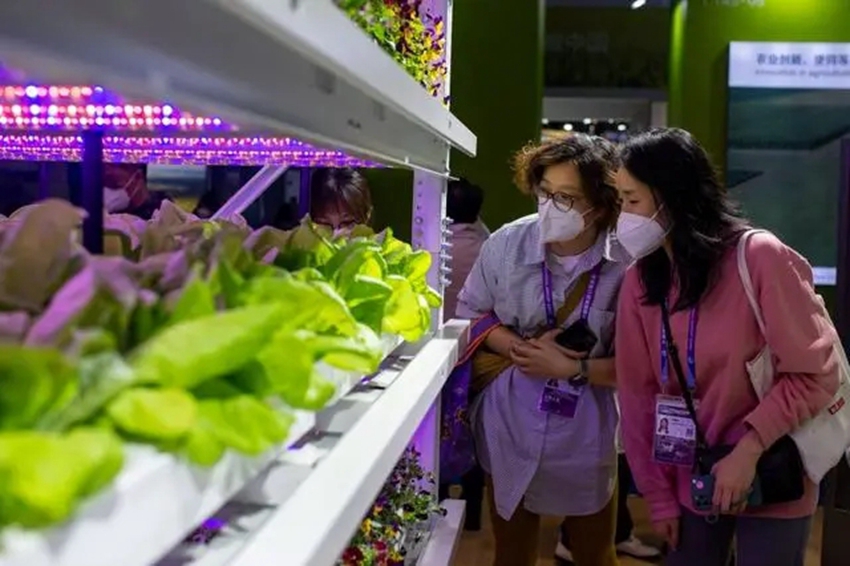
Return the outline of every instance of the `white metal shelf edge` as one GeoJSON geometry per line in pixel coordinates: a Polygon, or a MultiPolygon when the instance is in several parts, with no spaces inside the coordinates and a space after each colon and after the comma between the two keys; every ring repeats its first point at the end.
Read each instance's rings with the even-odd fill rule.
{"type": "Polygon", "coordinates": [[[278,0],[215,0],[241,17],[249,18],[272,33],[286,30],[281,39],[296,38],[293,48],[302,48],[306,56],[323,58],[326,66],[376,99],[400,112],[406,112],[418,122],[469,155],[475,155],[477,141],[475,135],[443,106],[441,102],[424,91],[423,87],[404,73],[398,73],[399,65],[389,57],[379,57],[380,48],[369,38],[355,40],[353,34],[350,42],[327,41],[329,35],[328,30],[338,30],[342,36],[345,28],[357,27],[329,0],[295,0],[285,3],[278,0]]]}
{"type": "Polygon", "coordinates": [[[458,357],[458,341],[454,339],[433,339],[424,346],[396,380],[319,464],[292,495],[249,542],[240,554],[231,562],[232,566],[253,566],[284,561],[289,566],[327,566],[333,564],[344,549],[424,416],[436,399],[458,357]]]}
{"type": "Polygon", "coordinates": [[[327,0],[276,1],[272,4],[256,0],[121,0],[33,0],[29,2],[0,2],[0,62],[30,74],[27,79],[99,84],[145,99],[165,99],[184,108],[218,115],[256,133],[292,135],[320,145],[338,147],[349,152],[393,164],[409,165],[446,175],[449,144],[474,155],[476,137],[327,0]]]}
{"type": "Polygon", "coordinates": [[[454,557],[463,527],[466,509],[466,504],[465,500],[447,499],[440,503],[446,511],[446,515],[437,522],[423,554],[417,562],[417,566],[449,566],[453,564],[454,557]]]}

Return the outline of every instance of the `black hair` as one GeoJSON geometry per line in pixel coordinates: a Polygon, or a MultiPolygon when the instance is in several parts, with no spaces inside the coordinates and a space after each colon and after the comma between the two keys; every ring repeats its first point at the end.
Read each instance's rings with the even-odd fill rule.
{"type": "Polygon", "coordinates": [[[672,310],[684,310],[697,305],[700,300],[713,286],[721,260],[749,225],[729,196],[706,151],[689,132],[676,128],[650,130],[626,141],[620,151],[621,164],[630,175],[650,188],[659,207],[663,206],[661,214],[669,223],[668,237],[672,248],[673,267],[664,249],[659,249],[638,261],[639,274],[645,291],[645,303],[658,306],[666,300],[670,290],[674,272],[681,290],[672,310]]]}
{"type": "Polygon", "coordinates": [[[314,219],[320,217],[323,212],[333,209],[348,211],[359,224],[368,224],[371,219],[372,207],[371,193],[367,182],[364,176],[356,170],[351,168],[318,168],[312,173],[310,193],[310,216],[314,219]]]}
{"type": "Polygon", "coordinates": [[[483,202],[484,197],[483,190],[478,186],[463,178],[449,182],[446,206],[447,212],[447,216],[452,219],[454,223],[470,224],[474,223],[478,220],[483,202]]]}
{"type": "Polygon", "coordinates": [[[597,221],[604,230],[614,227],[619,209],[619,199],[616,189],[611,181],[611,177],[616,161],[616,150],[610,142],[600,137],[581,133],[577,133],[526,146],[514,156],[513,165],[515,183],[523,194],[534,195],[542,179],[547,168],[565,163],[574,163],[578,170],[584,194],[593,207],[602,213],[597,221]]]}

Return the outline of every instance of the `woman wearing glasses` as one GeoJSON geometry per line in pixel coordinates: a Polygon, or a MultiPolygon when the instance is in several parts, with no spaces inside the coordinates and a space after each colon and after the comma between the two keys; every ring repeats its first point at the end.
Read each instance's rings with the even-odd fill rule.
{"type": "Polygon", "coordinates": [[[515,159],[516,181],[521,191],[536,199],[538,212],[504,226],[488,239],[460,294],[457,315],[475,320],[473,350],[466,353],[471,365],[473,399],[470,414],[478,458],[488,476],[490,503],[496,546],[495,566],[535,566],[540,516],[565,516],[574,560],[578,566],[614,566],[617,562],[614,541],[616,513],[616,444],[617,414],[613,386],[615,381],[612,345],[617,295],[626,265],[609,261],[606,252],[607,233],[617,218],[617,194],[610,181],[614,151],[609,143],[599,138],[579,134],[524,149],[515,159]]]}

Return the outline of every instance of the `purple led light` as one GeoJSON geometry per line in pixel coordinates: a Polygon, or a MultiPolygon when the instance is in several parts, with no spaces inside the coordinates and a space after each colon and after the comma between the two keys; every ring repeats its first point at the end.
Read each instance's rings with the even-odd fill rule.
{"type": "Polygon", "coordinates": [[[219,530],[227,526],[227,521],[216,517],[210,517],[202,523],[202,527],[206,529],[215,530],[219,530]]]}
{"type": "Polygon", "coordinates": [[[169,104],[138,104],[125,101],[115,94],[97,86],[56,86],[22,85],[6,86],[0,85],[0,130],[15,130],[78,131],[84,128],[96,127],[119,131],[153,131],[165,133],[177,131],[218,132],[236,130],[233,126],[227,124],[217,117],[196,116],[180,110],[169,104]]]}
{"type": "Polygon", "coordinates": [[[323,150],[289,138],[233,137],[215,137],[237,129],[216,117],[196,116],[182,111],[170,104],[140,104],[124,100],[116,94],[98,86],[0,85],[0,159],[40,161],[81,161],[83,139],[76,133],[89,128],[104,129],[107,134],[104,140],[104,159],[109,162],[208,165],[260,165],[381,167],[375,163],[346,155],[342,152],[323,150]],[[155,132],[163,137],[140,137],[141,132],[155,132]],[[199,137],[173,137],[178,133],[189,133],[199,137]]]}
{"type": "MultiPolygon", "coordinates": [[[[141,137],[107,136],[104,140],[104,159],[109,162],[208,165],[270,165],[353,167],[382,167],[377,163],[349,156],[339,151],[323,150],[290,138],[263,138],[259,137],[225,138],[204,136],[191,138],[179,137],[141,137]]],[[[9,135],[0,135],[0,159],[9,160],[52,161],[80,161],[82,152],[82,137],[72,135],[9,135]]]]}

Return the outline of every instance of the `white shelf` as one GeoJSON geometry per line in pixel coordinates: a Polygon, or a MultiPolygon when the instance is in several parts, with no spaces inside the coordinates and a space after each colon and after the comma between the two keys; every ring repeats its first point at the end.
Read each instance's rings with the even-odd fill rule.
{"type": "MultiPolygon", "coordinates": [[[[130,446],[127,450],[125,467],[111,487],[86,503],[68,523],[44,532],[5,531],[0,539],[0,566],[148,566],[164,554],[268,466],[277,456],[280,450],[274,450],[260,457],[251,458],[229,453],[212,469],[203,469],[190,466],[178,457],[160,452],[148,446],[130,446]]],[[[314,414],[299,412],[290,433],[290,440],[295,441],[311,429],[315,421],[314,414]]]]}
{"type": "Polygon", "coordinates": [[[441,504],[447,512],[436,524],[425,550],[417,563],[418,566],[449,566],[453,563],[455,554],[463,529],[466,507],[465,500],[446,499],[441,504]]]}
{"type": "Polygon", "coordinates": [[[388,363],[382,373],[394,374],[395,378],[386,389],[361,386],[318,417],[317,429],[325,432],[308,438],[296,449],[290,450],[215,515],[230,525],[223,534],[208,545],[182,545],[160,562],[158,566],[251,566],[280,563],[290,566],[332,566],[345,548],[425,415],[436,399],[458,357],[458,338],[435,338],[421,345],[416,355],[388,363]]]}
{"type": "MultiPolygon", "coordinates": [[[[70,522],[45,532],[6,531],[0,539],[0,566],[148,566],[176,549],[162,564],[180,563],[249,565],[274,563],[273,556],[285,556],[287,566],[331,565],[345,546],[422,419],[435,400],[458,356],[459,338],[453,335],[424,342],[415,356],[389,357],[378,375],[380,386],[360,385],[319,414],[300,412],[285,445],[293,447],[287,451],[276,450],[256,459],[230,453],[210,471],[192,467],[179,458],[145,446],[129,446],[126,466],[112,486],[85,504],[70,522]],[[213,553],[195,557],[181,542],[192,529],[230,503],[254,505],[252,517],[243,518],[256,536],[219,541],[213,553]]],[[[385,348],[390,352],[397,341],[386,339],[385,348]]]]}
{"type": "MultiPolygon", "coordinates": [[[[458,341],[434,339],[428,342],[400,374],[394,383],[380,395],[357,422],[317,463],[312,471],[229,564],[233,566],[253,566],[278,563],[284,558],[287,566],[331,566],[344,549],[383,485],[422,419],[439,394],[458,355],[458,341]]],[[[279,470],[285,475],[287,467],[283,466],[279,470]]],[[[270,476],[270,486],[275,482],[270,476]]]]}
{"type": "Polygon", "coordinates": [[[103,85],[124,94],[171,101],[183,108],[215,114],[254,132],[289,134],[320,145],[337,147],[370,158],[446,174],[449,145],[474,156],[477,138],[328,0],[33,0],[0,2],[0,63],[25,72],[30,80],[103,85]]]}

